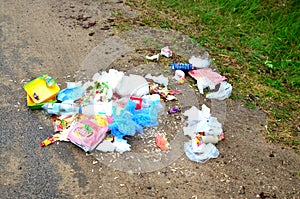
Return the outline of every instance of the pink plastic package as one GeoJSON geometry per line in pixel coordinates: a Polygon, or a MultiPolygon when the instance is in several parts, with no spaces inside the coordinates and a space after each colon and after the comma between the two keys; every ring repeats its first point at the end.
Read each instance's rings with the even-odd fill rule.
{"type": "Polygon", "coordinates": [[[227,79],[226,77],[219,74],[215,72],[210,68],[201,68],[203,69],[191,70],[188,72],[191,76],[197,80],[202,77],[206,77],[210,80],[211,80],[214,85],[216,85],[226,80],[227,79]]]}
{"type": "Polygon", "coordinates": [[[92,121],[93,117],[88,117],[90,118],[85,118],[73,124],[72,125],[68,134],[68,139],[73,143],[81,148],[86,152],[91,151],[104,139],[108,130],[108,126],[99,126],[93,122],[92,121]]]}
{"type": "Polygon", "coordinates": [[[208,87],[211,89],[209,90],[215,89],[215,87],[218,83],[219,84],[227,79],[225,76],[221,76],[221,75],[211,70],[213,69],[210,68],[200,68],[202,69],[192,70],[191,70],[188,72],[191,76],[197,80],[197,86],[201,94],[205,94],[203,90],[208,87]]]}

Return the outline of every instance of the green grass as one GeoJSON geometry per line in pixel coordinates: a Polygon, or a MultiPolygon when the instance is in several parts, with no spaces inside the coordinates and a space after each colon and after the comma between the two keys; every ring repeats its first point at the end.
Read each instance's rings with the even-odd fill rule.
{"type": "Polygon", "coordinates": [[[299,151],[299,115],[300,61],[300,11],[300,3],[296,0],[280,0],[253,0],[249,1],[241,0],[152,0],[130,0],[126,3],[136,9],[141,10],[143,14],[135,20],[143,25],[174,29],[187,34],[198,43],[208,49],[221,73],[229,78],[234,87],[232,98],[242,100],[251,108],[261,107],[269,116],[267,137],[271,141],[289,145],[299,151]]]}

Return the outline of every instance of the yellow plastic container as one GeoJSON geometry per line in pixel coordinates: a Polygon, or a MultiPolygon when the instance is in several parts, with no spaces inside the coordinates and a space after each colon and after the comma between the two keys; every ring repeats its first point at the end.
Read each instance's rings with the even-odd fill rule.
{"type": "Polygon", "coordinates": [[[55,83],[50,87],[51,86],[47,86],[46,81],[46,79],[42,77],[48,77],[48,75],[47,74],[39,77],[24,85],[23,87],[27,93],[27,94],[32,101],[36,104],[39,104],[45,102],[50,99],[54,98],[58,93],[60,90],[59,86],[55,83]]]}
{"type": "Polygon", "coordinates": [[[30,109],[34,109],[33,110],[42,108],[42,106],[46,103],[53,103],[57,102],[56,97],[56,96],[53,97],[46,101],[42,103],[36,104],[28,94],[27,97],[27,105],[30,109]]]}

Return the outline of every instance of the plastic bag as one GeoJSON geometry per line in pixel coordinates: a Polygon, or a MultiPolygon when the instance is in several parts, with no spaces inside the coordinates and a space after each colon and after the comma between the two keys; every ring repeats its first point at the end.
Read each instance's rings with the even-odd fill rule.
{"type": "Polygon", "coordinates": [[[129,100],[126,109],[132,113],[132,120],[137,124],[143,127],[147,127],[154,126],[158,125],[158,108],[157,104],[160,103],[156,101],[152,102],[151,103],[150,107],[146,108],[136,109],[136,103],[131,100],[129,100]]]}
{"type": "Polygon", "coordinates": [[[198,79],[197,80],[197,85],[198,89],[201,94],[204,94],[204,89],[208,87],[211,89],[214,89],[215,88],[215,84],[213,84],[213,82],[209,79],[206,77],[202,77],[198,79]]]}
{"type": "Polygon", "coordinates": [[[194,67],[199,68],[205,68],[209,67],[210,63],[209,57],[208,56],[203,58],[201,57],[197,57],[193,56],[189,59],[189,63],[193,65],[194,67]]]}
{"type": "Polygon", "coordinates": [[[159,101],[152,101],[150,105],[150,107],[143,107],[140,109],[136,109],[136,104],[133,100],[128,100],[128,102],[126,106],[123,110],[121,110],[119,115],[115,115],[114,117],[113,124],[109,124],[109,128],[114,136],[121,138],[126,135],[133,136],[136,132],[143,133],[143,127],[147,127],[154,126],[158,125],[158,113],[159,109],[161,109],[159,101]]]}
{"type": "Polygon", "coordinates": [[[186,80],[184,71],[180,70],[176,70],[175,73],[174,77],[173,77],[177,82],[177,84],[183,84],[186,80]]]}
{"type": "Polygon", "coordinates": [[[150,75],[152,74],[148,74],[144,77],[147,79],[150,79],[159,84],[163,84],[164,86],[168,86],[168,77],[164,77],[163,75],[155,76],[150,75]]]}
{"type": "Polygon", "coordinates": [[[200,146],[194,145],[193,147],[193,141],[189,141],[184,144],[184,148],[186,156],[192,161],[194,161],[200,163],[204,163],[210,159],[212,158],[216,158],[219,156],[219,152],[217,148],[212,144],[211,143],[205,144],[201,144],[200,146]]]}
{"type": "Polygon", "coordinates": [[[120,115],[116,116],[114,120],[113,119],[113,124],[111,124],[108,126],[111,131],[111,133],[115,136],[119,138],[121,138],[127,135],[130,136],[134,136],[136,132],[143,133],[143,128],[135,122],[132,119],[132,114],[127,110],[122,110],[120,115]]]}
{"type": "Polygon", "coordinates": [[[57,96],[57,100],[62,101],[71,100],[75,101],[79,99],[83,96],[84,92],[81,85],[81,82],[67,82],[67,88],[64,89],[59,92],[57,96]]]}
{"type": "Polygon", "coordinates": [[[114,140],[115,141],[105,140],[97,146],[96,150],[98,150],[104,152],[112,152],[116,151],[122,154],[123,152],[130,151],[131,149],[131,145],[127,143],[127,140],[122,139],[115,137],[114,140]]]}
{"type": "Polygon", "coordinates": [[[122,153],[127,151],[131,151],[131,145],[127,143],[127,140],[122,139],[118,138],[115,138],[114,142],[113,143],[116,148],[114,149],[118,152],[122,154],[122,153]]]}
{"type": "Polygon", "coordinates": [[[201,111],[199,110],[194,106],[192,107],[188,110],[182,114],[188,117],[188,125],[187,127],[183,127],[184,135],[187,135],[191,137],[192,138],[194,138],[197,133],[200,132],[206,132],[210,130],[210,117],[211,119],[210,109],[204,104],[202,105],[202,109],[201,111]]]}
{"type": "Polygon", "coordinates": [[[223,132],[222,128],[222,124],[220,123],[216,117],[210,117],[209,122],[209,127],[210,127],[208,131],[205,131],[206,136],[207,135],[210,135],[217,136],[222,134],[223,132]]]}
{"type": "Polygon", "coordinates": [[[232,90],[232,85],[229,83],[225,81],[220,83],[220,87],[218,91],[216,92],[208,93],[206,96],[206,98],[214,99],[223,100],[229,97],[230,97],[232,90]]]}
{"type": "Polygon", "coordinates": [[[116,89],[116,93],[122,97],[129,96],[141,97],[141,96],[149,94],[149,85],[147,81],[144,77],[137,75],[130,74],[129,76],[125,76],[123,77],[121,82],[117,85],[116,89]]]}
{"type": "Polygon", "coordinates": [[[121,81],[124,76],[124,73],[116,70],[114,69],[110,69],[108,73],[107,74],[104,70],[102,73],[102,77],[101,81],[105,81],[114,92],[116,88],[121,81]]]}
{"type": "Polygon", "coordinates": [[[108,72],[108,74],[106,71],[102,71],[101,76],[99,73],[95,73],[92,78],[93,82],[89,82],[87,85],[85,82],[84,89],[85,89],[89,87],[94,85],[94,82],[102,82],[106,83],[109,87],[110,88],[111,88],[114,92],[117,86],[121,81],[124,76],[124,73],[116,70],[114,69],[110,69],[108,72]]]}

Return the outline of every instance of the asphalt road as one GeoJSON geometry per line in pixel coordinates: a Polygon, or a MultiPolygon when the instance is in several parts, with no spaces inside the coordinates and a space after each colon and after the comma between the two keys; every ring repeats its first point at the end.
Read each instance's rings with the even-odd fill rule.
{"type": "MultiPolygon", "coordinates": [[[[79,26],[77,33],[65,29],[60,23],[58,11],[65,2],[55,3],[48,1],[1,1],[0,20],[0,66],[1,74],[0,78],[1,108],[0,118],[1,122],[0,133],[0,168],[1,198],[75,198],[76,192],[61,192],[64,187],[65,180],[75,185],[74,179],[79,178],[81,182],[85,182],[87,177],[79,173],[73,173],[74,170],[82,170],[73,157],[79,156],[86,165],[92,165],[93,158],[85,157],[87,155],[70,144],[61,143],[52,147],[41,148],[38,143],[51,135],[53,131],[50,118],[45,116],[39,111],[31,111],[26,106],[26,95],[23,89],[23,84],[42,74],[49,73],[64,87],[67,80],[74,80],[73,73],[80,68],[80,63],[92,48],[91,38],[88,31],[79,26]],[[62,177],[64,171],[73,176],[68,179],[62,177]]],[[[98,37],[103,39],[106,33],[98,37]]],[[[78,186],[86,186],[80,182],[78,186]]],[[[71,4],[66,5],[69,9],[71,4]]]]}

